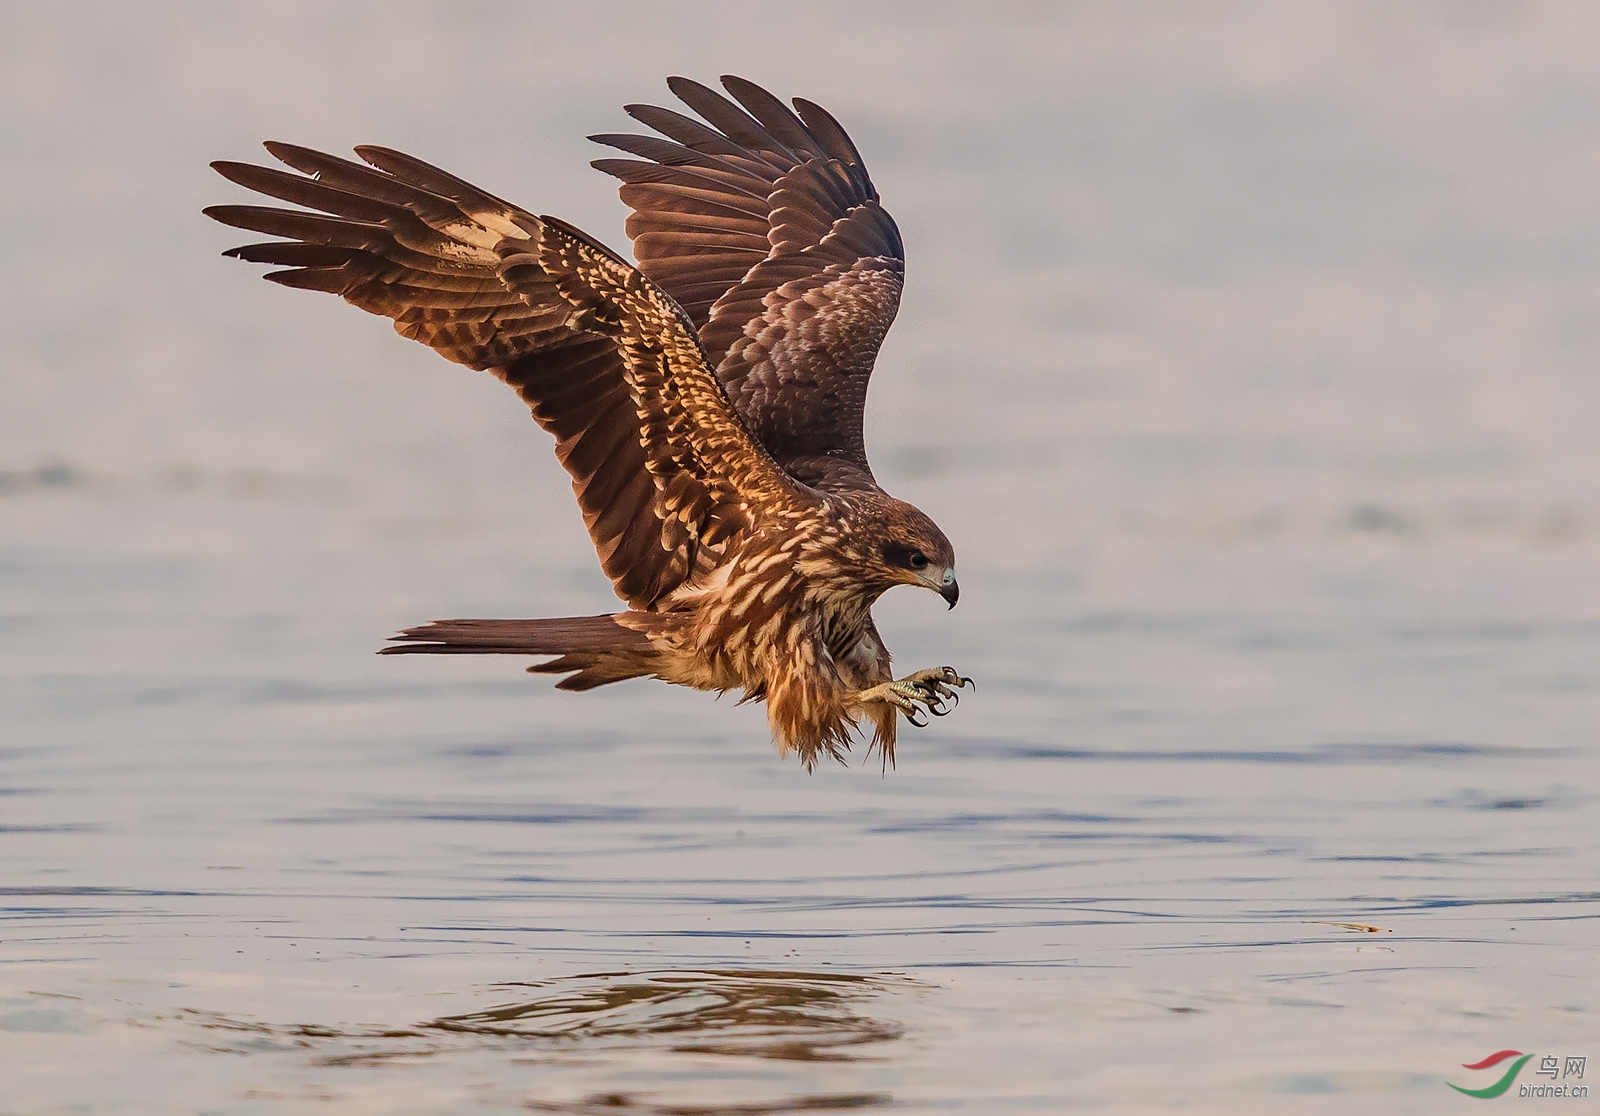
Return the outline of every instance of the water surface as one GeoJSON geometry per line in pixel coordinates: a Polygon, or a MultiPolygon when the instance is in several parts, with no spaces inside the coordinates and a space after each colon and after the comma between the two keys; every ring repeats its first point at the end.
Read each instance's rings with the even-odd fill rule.
{"type": "Polygon", "coordinates": [[[986,18],[953,6],[819,6],[761,21],[735,5],[557,11],[510,5],[207,5],[14,11],[4,38],[0,269],[7,314],[0,423],[0,1112],[740,1113],[816,1111],[1457,1111],[1465,1064],[1499,1049],[1600,1056],[1594,988],[1600,692],[1600,377],[1600,20],[1584,5],[1011,5],[986,18]],[[198,208],[243,197],[203,168],[210,158],[257,158],[257,139],[400,146],[620,245],[622,211],[581,137],[622,127],[621,103],[664,98],[663,75],[732,70],[829,105],[851,128],[909,244],[911,283],[872,390],[868,440],[880,479],[936,516],[959,550],[963,605],[895,593],[878,615],[902,666],[954,663],[980,683],[956,714],[904,739],[897,772],[868,763],[806,773],[772,754],[761,710],[646,683],[564,695],[505,659],[376,658],[389,631],[433,617],[589,613],[613,607],[550,449],[501,385],[446,364],[345,305],[257,282],[198,208]]]}

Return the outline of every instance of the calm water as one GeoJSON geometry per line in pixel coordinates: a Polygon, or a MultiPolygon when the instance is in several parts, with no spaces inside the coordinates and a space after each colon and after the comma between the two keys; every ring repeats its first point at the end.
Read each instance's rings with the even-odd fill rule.
{"type": "Polygon", "coordinates": [[[749,1113],[886,1108],[902,1111],[1454,1111],[1493,1074],[1459,1067],[1499,1048],[1600,1058],[1596,940],[1600,766],[1600,11],[1584,5],[1005,5],[987,22],[958,8],[659,6],[566,13],[523,5],[11,7],[0,43],[0,304],[0,1113],[749,1113]],[[883,482],[936,515],[961,553],[962,607],[913,593],[886,599],[879,620],[904,667],[954,663],[980,683],[955,715],[909,737],[887,778],[871,764],[806,773],[772,754],[761,711],[647,683],[570,696],[503,659],[379,659],[371,653],[398,626],[447,615],[559,615],[614,607],[546,442],[499,384],[448,365],[335,300],[271,288],[216,253],[237,241],[197,210],[243,196],[204,168],[273,137],[330,147],[389,142],[621,244],[622,211],[581,137],[625,125],[620,103],[664,98],[663,76],[734,71],[827,104],[850,126],[909,242],[912,282],[874,386],[868,438],[883,482]]]}

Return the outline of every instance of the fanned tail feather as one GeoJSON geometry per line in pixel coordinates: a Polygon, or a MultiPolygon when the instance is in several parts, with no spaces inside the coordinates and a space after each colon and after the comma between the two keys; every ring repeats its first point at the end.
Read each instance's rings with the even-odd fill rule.
{"type": "Polygon", "coordinates": [[[428,653],[441,654],[522,654],[558,656],[551,661],[528,667],[530,673],[571,674],[556,684],[559,689],[575,691],[657,673],[660,652],[645,632],[625,624],[622,616],[611,615],[541,619],[458,619],[437,621],[403,630],[380,654],[428,653]]]}

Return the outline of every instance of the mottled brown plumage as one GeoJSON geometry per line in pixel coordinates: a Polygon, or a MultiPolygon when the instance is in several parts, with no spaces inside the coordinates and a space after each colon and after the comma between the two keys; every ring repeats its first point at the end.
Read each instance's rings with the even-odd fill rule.
{"type": "Polygon", "coordinates": [[[886,762],[892,762],[898,715],[941,714],[965,680],[947,666],[896,680],[869,610],[880,594],[898,584],[922,585],[956,603],[953,548],[929,517],[878,488],[866,459],[861,422],[873,360],[899,305],[903,245],[849,137],[825,110],[799,99],[792,110],[751,82],[723,78],[732,99],[679,77],[668,85],[702,120],[657,107],[629,106],[628,113],[660,134],[592,137],[637,158],[598,160],[594,165],[622,180],[637,268],[561,220],[531,214],[412,157],[381,147],[357,147],[364,165],[289,144],[267,143],[268,151],[299,174],[227,161],[212,165],[233,182],[304,209],[222,205],[205,212],[228,225],[286,238],[230,250],[237,258],[281,266],[266,277],[280,284],[335,293],[458,363],[492,372],[515,389],[555,440],[604,570],[629,609],[613,615],[541,620],[450,620],[405,630],[385,652],[504,653],[556,656],[530,670],[564,675],[560,688],[580,690],[639,676],[766,701],[775,741],[810,767],[823,754],[841,758],[863,716],[886,762]]]}

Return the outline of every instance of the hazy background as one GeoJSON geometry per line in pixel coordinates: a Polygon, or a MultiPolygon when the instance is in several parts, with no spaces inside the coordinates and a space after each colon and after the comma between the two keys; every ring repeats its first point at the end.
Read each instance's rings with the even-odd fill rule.
{"type": "Polygon", "coordinates": [[[1600,657],[1600,375],[1600,9],[1581,3],[1326,4],[7,4],[0,8],[0,1033],[1,1111],[492,1111],[589,1111],[610,1093],[637,1112],[760,1111],[893,1101],[908,1110],[1057,1111],[1067,1107],[1346,1111],[1353,1102],[1441,1112],[1491,1049],[1598,1054],[1593,988],[1600,657]],[[963,605],[894,593],[878,614],[900,665],[955,664],[981,684],[956,715],[904,741],[900,770],[803,771],[772,756],[761,710],[645,683],[574,697],[521,674],[516,660],[375,659],[389,631],[436,616],[585,614],[615,607],[546,439],[502,385],[448,364],[338,300],[272,287],[218,252],[249,238],[201,218],[203,205],[248,199],[205,167],[212,158],[267,160],[259,140],[397,146],[624,249],[623,210],[586,134],[629,129],[622,103],[669,103],[664,77],[733,72],[825,105],[849,128],[907,242],[909,284],[869,399],[868,446],[881,482],[934,515],[958,547],[963,605]],[[566,1037],[420,1022],[552,995],[566,1037]],[[691,1002],[642,1010],[617,990],[663,980],[691,1002]],[[681,1050],[731,1032],[755,1045],[735,1054],[681,1050]],[[764,995],[814,1005],[772,1026],[764,995]],[[862,1055],[807,1061],[793,1036],[862,1055]],[[776,971],[755,994],[723,970],[776,971]],[[819,972],[864,978],[843,996],[819,972]]]}

